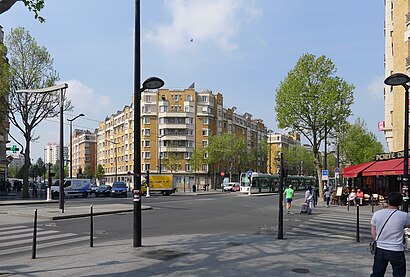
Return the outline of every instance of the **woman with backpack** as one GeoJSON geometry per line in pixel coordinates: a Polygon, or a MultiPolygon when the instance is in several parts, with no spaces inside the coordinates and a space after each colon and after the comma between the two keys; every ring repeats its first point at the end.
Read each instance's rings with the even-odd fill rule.
{"type": "Polygon", "coordinates": [[[315,198],[315,193],[311,186],[308,186],[308,188],[306,192],[305,193],[305,201],[308,205],[308,214],[310,214],[313,208],[313,202],[315,198]]]}

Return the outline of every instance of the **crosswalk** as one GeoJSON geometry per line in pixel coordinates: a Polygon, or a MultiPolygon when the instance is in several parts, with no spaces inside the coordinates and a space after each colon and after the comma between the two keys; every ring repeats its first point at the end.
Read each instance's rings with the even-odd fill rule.
{"type": "MultiPolygon", "coordinates": [[[[342,212],[331,208],[322,212],[314,213],[311,215],[307,215],[302,218],[302,223],[285,233],[287,236],[322,237],[340,239],[356,239],[357,223],[356,213],[352,211],[350,212],[342,212]]],[[[371,240],[370,227],[371,227],[370,222],[372,215],[368,213],[366,214],[360,214],[359,219],[359,234],[360,240],[371,240]]]]}
{"type": "MultiPolygon", "coordinates": [[[[0,226],[0,260],[7,258],[9,256],[22,255],[31,253],[33,242],[33,226],[25,225],[14,225],[10,226],[0,226]]],[[[76,244],[82,242],[84,243],[91,238],[88,236],[80,235],[73,233],[64,233],[45,226],[39,226],[37,229],[37,240],[36,247],[37,251],[69,244],[76,244]]]]}

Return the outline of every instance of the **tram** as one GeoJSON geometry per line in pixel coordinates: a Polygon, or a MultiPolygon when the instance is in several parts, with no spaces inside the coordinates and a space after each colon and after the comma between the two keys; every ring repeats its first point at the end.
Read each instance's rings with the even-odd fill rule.
{"type": "MultiPolygon", "coordinates": [[[[277,192],[279,191],[280,177],[279,175],[274,175],[255,172],[242,172],[240,176],[240,192],[247,193],[260,193],[277,192]]],[[[316,186],[317,178],[313,176],[305,176],[289,175],[284,178],[284,188],[289,187],[287,186],[292,185],[294,190],[306,190],[308,186],[316,186]]]]}

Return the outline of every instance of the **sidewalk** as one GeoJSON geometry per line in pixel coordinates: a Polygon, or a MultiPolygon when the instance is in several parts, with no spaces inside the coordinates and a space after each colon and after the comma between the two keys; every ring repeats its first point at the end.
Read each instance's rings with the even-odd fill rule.
{"type": "MultiPolygon", "coordinates": [[[[9,259],[4,263],[0,263],[0,276],[136,276],[317,276],[370,276],[373,257],[368,250],[368,241],[356,242],[355,238],[345,239],[314,235],[307,236],[292,232],[285,233],[285,239],[278,240],[276,230],[268,230],[262,234],[248,235],[240,235],[218,234],[212,235],[194,234],[174,236],[150,237],[143,236],[143,247],[133,248],[133,240],[110,241],[103,244],[99,243],[92,248],[84,246],[58,251],[37,250],[37,259],[31,259],[31,254],[14,259],[9,259]]],[[[348,212],[345,206],[325,208],[321,206],[315,208],[314,214],[310,217],[320,216],[321,212],[334,214],[335,216],[347,213],[355,214],[355,206],[348,212]]],[[[371,206],[361,207],[361,215],[371,215],[371,206]]],[[[410,258],[407,256],[407,265],[410,269],[410,258]]],[[[391,276],[390,266],[385,276],[391,276]]],[[[304,223],[302,221],[299,228],[303,228],[304,223]]]]}

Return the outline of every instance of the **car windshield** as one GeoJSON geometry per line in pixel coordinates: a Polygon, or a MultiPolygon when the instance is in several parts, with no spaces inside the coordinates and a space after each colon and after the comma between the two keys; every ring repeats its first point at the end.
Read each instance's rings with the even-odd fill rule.
{"type": "Polygon", "coordinates": [[[99,189],[104,190],[108,188],[106,185],[101,185],[99,188],[99,189]]]}
{"type": "Polygon", "coordinates": [[[124,183],[114,183],[113,186],[113,188],[126,188],[126,184],[124,183]]]}

